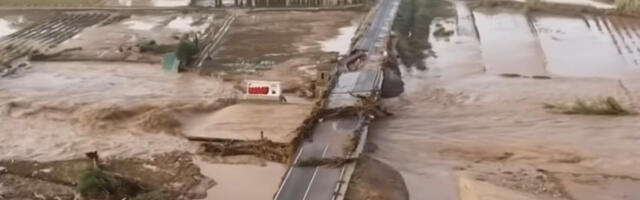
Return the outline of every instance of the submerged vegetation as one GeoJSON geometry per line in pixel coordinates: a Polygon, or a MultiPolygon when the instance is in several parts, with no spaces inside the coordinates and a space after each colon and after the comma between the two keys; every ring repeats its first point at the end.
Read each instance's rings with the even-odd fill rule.
{"type": "Polygon", "coordinates": [[[624,13],[633,14],[640,14],[640,0],[616,0],[615,3],[618,10],[624,13]]]}
{"type": "Polygon", "coordinates": [[[399,7],[398,14],[394,22],[393,29],[397,35],[398,42],[397,47],[398,52],[403,64],[407,67],[414,67],[423,70],[428,69],[423,59],[427,58],[426,51],[431,48],[428,40],[430,32],[430,25],[432,20],[437,17],[451,17],[456,16],[451,8],[451,2],[444,0],[404,0],[399,7]]]}
{"type": "Polygon", "coordinates": [[[584,99],[576,99],[575,101],[567,103],[548,103],[544,104],[544,108],[548,109],[553,112],[568,114],[598,115],[626,115],[634,113],[622,107],[616,99],[612,97],[601,97],[599,98],[586,100],[584,99]]]}

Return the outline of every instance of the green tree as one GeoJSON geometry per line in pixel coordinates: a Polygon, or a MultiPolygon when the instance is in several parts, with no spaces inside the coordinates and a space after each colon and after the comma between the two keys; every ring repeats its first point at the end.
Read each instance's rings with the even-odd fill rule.
{"type": "Polygon", "coordinates": [[[187,40],[181,40],[177,48],[176,53],[176,57],[180,60],[183,65],[189,65],[193,58],[197,55],[198,51],[198,49],[195,43],[187,40]]]}

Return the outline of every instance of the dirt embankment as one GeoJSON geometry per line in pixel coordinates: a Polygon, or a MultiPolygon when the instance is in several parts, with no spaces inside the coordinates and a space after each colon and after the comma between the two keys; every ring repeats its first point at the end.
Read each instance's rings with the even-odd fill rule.
{"type": "MultiPolygon", "coordinates": [[[[174,152],[165,154],[160,154],[148,159],[114,159],[108,158],[102,160],[103,170],[114,173],[138,184],[146,191],[160,191],[172,199],[184,199],[205,198],[207,190],[215,185],[215,181],[201,175],[199,167],[194,164],[189,154],[185,153],[174,152]]],[[[77,159],[64,161],[42,162],[13,160],[9,161],[0,161],[0,165],[3,169],[0,173],[0,180],[3,184],[0,193],[1,197],[8,199],[57,199],[70,200],[75,198],[75,189],[82,172],[91,167],[93,163],[87,159],[77,159]]]]}

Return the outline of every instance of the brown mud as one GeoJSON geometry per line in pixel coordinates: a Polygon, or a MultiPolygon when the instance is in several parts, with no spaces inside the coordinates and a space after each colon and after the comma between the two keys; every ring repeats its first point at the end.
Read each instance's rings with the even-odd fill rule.
{"type": "Polygon", "coordinates": [[[322,66],[334,64],[337,56],[334,52],[326,52],[322,50],[324,41],[328,41],[340,34],[339,28],[350,26],[364,14],[358,11],[325,11],[313,13],[287,11],[289,12],[252,12],[239,14],[226,36],[213,54],[212,59],[204,62],[202,72],[204,74],[214,74],[222,77],[226,80],[239,81],[243,79],[255,79],[277,81],[282,81],[283,90],[297,93],[301,96],[310,97],[309,92],[314,90],[305,85],[316,79],[313,71],[322,66]]]}

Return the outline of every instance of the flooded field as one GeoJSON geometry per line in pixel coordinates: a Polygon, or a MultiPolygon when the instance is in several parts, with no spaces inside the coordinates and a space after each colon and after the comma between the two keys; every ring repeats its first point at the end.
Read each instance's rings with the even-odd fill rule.
{"type": "MultiPolygon", "coordinates": [[[[35,195],[30,191],[16,190],[6,194],[3,188],[16,188],[22,184],[42,183],[33,191],[44,191],[45,198],[66,197],[74,191],[68,181],[74,181],[82,171],[75,169],[70,177],[52,177],[48,174],[25,178],[19,175],[39,172],[38,162],[55,165],[52,175],[58,175],[58,168],[66,163],[79,163],[78,167],[89,168],[90,160],[85,158],[87,152],[98,151],[101,158],[117,163],[104,171],[124,173],[128,177],[162,177],[160,188],[171,190],[172,194],[185,194],[187,199],[201,199],[208,190],[208,198],[255,199],[272,199],[286,169],[284,165],[291,155],[292,141],[298,137],[297,129],[308,115],[315,92],[314,83],[317,68],[335,65],[338,54],[347,52],[357,24],[364,13],[359,11],[299,12],[237,12],[217,11],[207,12],[193,11],[187,12],[163,10],[159,11],[92,11],[0,13],[0,57],[12,64],[1,70],[0,91],[0,167],[12,167],[6,176],[1,176],[0,196],[8,194],[29,199],[35,195]],[[176,50],[178,42],[188,34],[203,33],[205,42],[214,43],[209,36],[216,35],[222,30],[230,30],[230,34],[218,36],[221,45],[212,45],[203,69],[192,69],[185,73],[165,72],[160,64],[163,54],[176,50]],[[245,85],[244,80],[280,80],[289,104],[261,104],[249,101],[238,101],[245,85]],[[194,142],[189,133],[209,136],[213,131],[216,141],[194,142]],[[156,156],[176,154],[169,159],[185,161],[182,166],[172,166],[170,160],[155,161],[156,156]],[[20,167],[6,164],[10,159],[31,167],[19,172],[20,167]],[[251,193],[241,191],[249,185],[261,188],[251,193]],[[185,180],[168,183],[174,176],[184,176],[185,180]],[[171,176],[158,176],[170,167],[171,176]],[[132,163],[141,170],[124,169],[132,163]],[[204,164],[190,159],[204,157],[204,164]],[[252,156],[252,159],[238,159],[237,156],[252,156]],[[189,169],[184,175],[172,171],[183,172],[180,168],[189,169]],[[59,192],[48,190],[52,187],[61,188],[59,192]],[[31,55],[31,62],[26,62],[25,55],[31,55]],[[57,183],[61,179],[68,182],[57,183]]],[[[118,1],[119,6],[147,6],[183,6],[178,2],[163,4],[153,1],[118,1]]]]}
{"type": "Polygon", "coordinates": [[[51,6],[55,7],[72,6],[125,6],[148,7],[181,7],[188,6],[191,1],[189,0],[62,0],[50,1],[28,0],[5,0],[2,2],[0,2],[0,6],[51,6]]]}
{"type": "Polygon", "coordinates": [[[640,42],[636,31],[640,28],[639,21],[620,17],[594,16],[564,16],[536,14],[534,24],[539,35],[543,49],[547,52],[548,68],[552,74],[571,76],[623,76],[629,71],[637,70],[640,65],[639,61],[640,51],[640,42]]]}
{"type": "Polygon", "coordinates": [[[510,10],[490,9],[481,8],[474,10],[475,22],[478,29],[485,67],[487,68],[487,72],[497,74],[519,74],[532,76],[533,75],[545,75],[545,58],[536,37],[535,32],[531,30],[527,16],[517,11],[510,10]]]}
{"type": "Polygon", "coordinates": [[[355,28],[353,24],[364,14],[356,11],[328,11],[320,13],[300,12],[269,12],[249,13],[237,17],[229,29],[227,36],[213,52],[210,60],[206,60],[202,65],[204,73],[223,75],[225,79],[235,80],[242,79],[255,79],[277,81],[281,81],[284,91],[299,91],[309,93],[299,89],[315,76],[313,71],[322,66],[329,66],[337,59],[338,53],[348,51],[351,37],[354,33],[355,28]]]}
{"type": "Polygon", "coordinates": [[[277,190],[282,178],[288,169],[283,164],[267,162],[261,165],[243,164],[212,164],[205,161],[200,161],[196,163],[203,169],[203,174],[221,182],[217,186],[210,189],[205,200],[232,199],[244,199],[267,200],[273,199],[274,191],[277,190]],[[251,192],[246,191],[251,187],[251,192]]]}
{"type": "Polygon", "coordinates": [[[212,26],[212,31],[221,24],[226,14],[225,12],[202,13],[195,12],[190,13],[166,12],[163,14],[121,13],[108,22],[100,25],[91,27],[81,32],[73,38],[63,43],[51,51],[56,52],[63,51],[67,49],[78,49],[58,55],[56,59],[69,60],[109,60],[143,62],[160,62],[162,54],[169,52],[175,48],[182,37],[189,34],[202,33],[212,26]],[[140,45],[151,41],[153,42],[152,48],[144,51],[138,50],[140,45]]]}
{"type": "Polygon", "coordinates": [[[163,7],[176,7],[187,6],[190,4],[191,0],[103,0],[102,4],[106,6],[142,6],[163,7]]]}
{"type": "Polygon", "coordinates": [[[614,97],[624,107],[637,112],[637,97],[640,93],[640,66],[636,64],[638,50],[637,19],[611,16],[577,15],[562,15],[539,12],[528,13],[502,8],[483,8],[471,10],[459,2],[439,8],[443,10],[453,9],[458,16],[451,18],[445,14],[433,19],[428,41],[434,54],[423,61],[430,70],[420,71],[405,66],[402,73],[406,88],[403,96],[384,100],[384,104],[393,112],[394,116],[376,121],[371,128],[370,152],[372,156],[389,164],[402,174],[412,199],[524,199],[541,200],[570,199],[589,200],[638,199],[640,195],[634,188],[640,187],[640,174],[632,167],[639,163],[636,130],[639,116],[592,116],[552,113],[542,107],[547,102],[570,102],[578,98],[614,97]],[[515,73],[521,76],[510,78],[496,75],[505,73],[515,73]],[[454,32],[449,36],[434,34],[437,30],[454,32]],[[536,79],[534,75],[548,75],[551,79],[536,79]]]}

